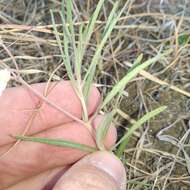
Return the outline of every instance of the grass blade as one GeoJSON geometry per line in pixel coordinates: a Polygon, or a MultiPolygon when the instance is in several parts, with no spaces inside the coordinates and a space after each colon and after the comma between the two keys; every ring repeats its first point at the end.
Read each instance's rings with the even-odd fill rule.
{"type": "Polygon", "coordinates": [[[102,39],[99,45],[97,46],[96,51],[93,57],[90,65],[86,73],[84,78],[85,84],[83,89],[84,97],[86,97],[86,101],[88,99],[90,90],[95,73],[96,69],[96,65],[98,64],[99,58],[100,60],[102,50],[110,35],[119,18],[121,14],[124,9],[122,9],[116,17],[114,17],[116,10],[118,7],[118,2],[116,2],[113,7],[108,18],[108,20],[106,24],[102,39]]]}
{"type": "Polygon", "coordinates": [[[81,24],[79,28],[79,43],[77,49],[78,47],[78,52],[79,56],[78,54],[79,60],[78,62],[81,64],[82,60],[83,56],[82,58],[82,54],[84,47],[83,48],[84,42],[84,37],[83,36],[84,24],[81,24]]]}
{"type": "Polygon", "coordinates": [[[105,35],[109,29],[110,27],[110,25],[114,19],[114,17],[117,17],[119,15],[117,14],[116,13],[119,3],[119,1],[118,1],[116,2],[115,2],[112,9],[106,22],[106,25],[104,29],[103,36],[105,36],[105,35]]]}
{"type": "Polygon", "coordinates": [[[106,136],[107,133],[112,121],[113,117],[113,112],[106,114],[103,119],[101,123],[99,125],[96,132],[96,143],[100,151],[101,150],[105,150],[104,144],[104,140],[106,136]]]}
{"type": "Polygon", "coordinates": [[[96,22],[101,8],[105,0],[99,0],[95,10],[92,16],[91,17],[89,22],[85,30],[84,35],[85,39],[85,43],[87,43],[89,41],[94,30],[94,27],[96,22]]]}
{"type": "Polygon", "coordinates": [[[100,43],[96,49],[96,51],[94,55],[89,68],[86,73],[84,80],[84,81],[88,80],[89,75],[93,75],[93,69],[97,64],[100,58],[101,53],[103,48],[113,29],[116,24],[116,23],[119,18],[118,17],[113,19],[113,13],[114,15],[117,7],[118,7],[118,3],[119,2],[115,3],[109,16],[108,19],[109,22],[106,23],[105,29],[103,33],[101,42],[100,43]]]}
{"type": "Polygon", "coordinates": [[[120,92],[123,91],[123,90],[130,80],[134,78],[139,72],[147,67],[153,63],[154,63],[165,56],[166,55],[170,53],[172,51],[166,51],[165,53],[156,55],[155,57],[150,59],[143,63],[138,66],[135,67],[119,81],[107,95],[102,105],[102,108],[110,102],[113,98],[114,97],[120,92]]]}
{"type": "Polygon", "coordinates": [[[76,66],[75,64],[76,75],[79,82],[80,84],[81,82],[81,73],[82,61],[83,57],[82,56],[84,39],[83,41],[83,29],[84,25],[82,23],[79,28],[79,36],[78,45],[76,51],[76,64],[75,62],[76,66]]]}
{"type": "Polygon", "coordinates": [[[83,93],[87,107],[88,105],[87,104],[88,102],[90,90],[92,86],[92,82],[94,77],[94,74],[96,69],[96,65],[93,65],[92,69],[91,67],[91,71],[92,75],[91,73],[86,80],[87,81],[84,81],[83,89],[83,93]]]}
{"type": "Polygon", "coordinates": [[[122,155],[131,137],[135,131],[139,128],[146,122],[150,119],[162,112],[167,108],[166,106],[162,106],[150,112],[146,113],[143,117],[133,124],[126,134],[122,137],[118,143],[113,147],[115,147],[119,145],[119,147],[116,152],[116,155],[120,158],[122,155]]]}
{"type": "Polygon", "coordinates": [[[67,72],[70,79],[71,81],[71,77],[73,81],[74,79],[74,77],[71,65],[71,62],[69,54],[69,42],[71,37],[70,37],[71,35],[66,25],[63,14],[60,13],[61,18],[62,22],[63,34],[64,39],[63,37],[64,53],[65,54],[61,56],[63,57],[64,55],[64,61],[67,72]]]}
{"type": "MultiPolygon", "coordinates": [[[[65,0],[66,4],[66,9],[67,23],[69,24],[68,28],[70,31],[71,36],[70,41],[73,48],[74,56],[75,64],[74,62],[75,69],[75,73],[77,80],[77,81],[81,81],[80,70],[81,70],[80,66],[82,65],[78,64],[77,54],[78,56],[76,45],[75,36],[75,32],[73,22],[74,22],[73,19],[73,13],[72,15],[73,8],[73,4],[72,0],[65,0]]],[[[62,10],[64,10],[63,7],[62,10]]]]}
{"type": "Polygon", "coordinates": [[[128,71],[129,74],[135,67],[136,69],[137,65],[138,67],[141,62],[142,62],[143,56],[143,54],[140,54],[134,62],[134,63],[130,69],[128,71]]]}
{"type": "MultiPolygon", "coordinates": [[[[73,7],[72,0],[66,0],[65,3],[66,1],[66,8],[67,22],[69,24],[69,28],[72,36],[74,36],[74,29],[73,22],[72,13],[73,7]]],[[[62,3],[63,2],[65,1],[62,1],[62,3]]],[[[63,3],[62,4],[63,7],[63,3]]],[[[62,9],[63,11],[63,8],[62,9]]]]}
{"type": "Polygon", "coordinates": [[[67,36],[64,40],[65,41],[64,46],[64,50],[63,52],[62,44],[59,34],[57,30],[57,28],[55,24],[54,14],[53,13],[51,9],[50,11],[51,17],[54,31],[57,43],[58,43],[59,48],[61,52],[61,55],[65,65],[67,72],[69,78],[74,85],[75,83],[74,76],[72,70],[69,58],[69,55],[67,55],[68,49],[68,40],[67,36]]]}
{"type": "Polygon", "coordinates": [[[81,49],[82,49],[81,45],[83,42],[83,40],[81,36],[83,26],[81,24],[80,28],[79,32],[80,32],[78,48],[77,47],[76,49],[74,28],[72,20],[72,10],[71,10],[73,6],[71,0],[70,0],[66,2],[67,14],[67,22],[69,23],[69,27],[65,20],[65,15],[63,14],[64,10],[64,6],[62,4],[62,13],[60,13],[61,19],[62,19],[63,31],[64,41],[63,39],[65,57],[67,66],[68,68],[71,67],[72,62],[70,59],[69,48],[69,44],[71,44],[73,48],[74,52],[74,64],[76,80],[72,82],[76,93],[80,100],[82,105],[83,111],[83,117],[84,121],[87,121],[88,119],[88,113],[85,101],[83,96],[81,84],[81,66],[82,60],[80,54],[81,56],[81,49]]]}
{"type": "Polygon", "coordinates": [[[92,152],[96,151],[97,149],[93,147],[91,147],[87,145],[82,144],[73,142],[67,140],[57,139],[42,138],[36,137],[20,136],[15,136],[13,137],[17,139],[17,140],[28,141],[40,143],[52,145],[57,146],[63,147],[72,148],[87,152],[91,153],[92,152]]]}
{"type": "Polygon", "coordinates": [[[81,50],[80,55],[81,59],[80,57],[81,63],[84,56],[85,51],[88,43],[91,37],[93,32],[94,32],[94,28],[98,17],[101,9],[105,0],[99,0],[95,10],[91,17],[90,16],[90,20],[85,29],[82,35],[83,42],[82,43],[82,50],[81,48],[82,52],[81,50]]]}

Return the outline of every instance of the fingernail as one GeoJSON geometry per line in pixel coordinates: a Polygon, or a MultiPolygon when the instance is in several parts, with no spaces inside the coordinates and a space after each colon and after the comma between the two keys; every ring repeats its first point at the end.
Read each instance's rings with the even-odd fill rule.
{"type": "Polygon", "coordinates": [[[126,172],[124,167],[121,161],[113,154],[106,151],[100,151],[95,153],[94,153],[85,157],[84,159],[80,161],[81,163],[79,164],[83,164],[87,163],[96,167],[110,175],[115,181],[118,186],[120,190],[125,190],[126,188],[126,172]]]}

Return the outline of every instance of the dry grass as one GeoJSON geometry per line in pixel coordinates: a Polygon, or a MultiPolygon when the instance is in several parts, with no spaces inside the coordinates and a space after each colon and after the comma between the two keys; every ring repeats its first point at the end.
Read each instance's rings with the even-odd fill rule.
{"type": "MultiPolygon", "coordinates": [[[[125,130],[128,130],[128,126],[147,112],[161,105],[168,105],[167,113],[161,114],[161,116],[143,126],[139,131],[134,134],[130,144],[126,148],[125,155],[128,181],[127,186],[128,190],[161,190],[169,190],[190,189],[190,157],[190,149],[189,145],[190,141],[190,63],[190,55],[188,38],[190,37],[190,0],[162,0],[154,1],[148,0],[142,1],[140,0],[136,1],[131,0],[125,13],[120,20],[110,38],[102,55],[102,60],[99,64],[96,73],[96,84],[104,95],[108,92],[115,83],[124,76],[140,53],[144,53],[144,58],[147,59],[156,55],[162,50],[169,48],[174,49],[174,52],[164,60],[158,62],[152,65],[146,73],[144,71],[127,86],[120,99],[106,107],[105,111],[112,110],[113,107],[118,109],[118,115],[114,120],[118,130],[119,136],[123,136],[125,130]]],[[[53,32],[49,9],[52,8],[56,10],[60,10],[60,1],[56,0],[30,0],[26,1],[22,0],[2,0],[0,4],[0,34],[2,42],[0,45],[0,59],[2,63],[8,66],[12,69],[18,69],[21,75],[28,84],[45,81],[67,79],[65,68],[61,65],[62,61],[59,55],[59,50],[53,32]],[[12,56],[3,48],[2,43],[11,52],[12,56]],[[18,68],[14,67],[16,61],[18,68]]],[[[82,71],[84,71],[95,49],[94,44],[99,42],[102,27],[109,11],[109,3],[104,6],[101,18],[96,27],[91,45],[86,54],[86,61],[83,65],[82,71]]],[[[91,0],[86,1],[82,0],[75,1],[75,15],[81,21],[74,24],[79,25],[83,22],[88,22],[88,18],[93,9],[96,4],[91,0]]],[[[18,82],[12,81],[12,86],[18,86],[18,82]]],[[[60,19],[57,15],[56,22],[60,24],[60,19]]]]}

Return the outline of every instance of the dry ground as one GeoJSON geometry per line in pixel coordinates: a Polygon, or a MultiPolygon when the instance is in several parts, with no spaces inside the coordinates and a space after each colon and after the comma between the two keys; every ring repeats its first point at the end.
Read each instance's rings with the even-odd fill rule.
{"type": "MultiPolygon", "coordinates": [[[[147,71],[142,73],[126,87],[122,97],[116,106],[114,103],[106,108],[109,112],[113,107],[118,109],[118,115],[114,121],[118,129],[119,138],[121,137],[133,121],[141,117],[144,113],[162,105],[168,105],[167,111],[145,125],[138,131],[134,134],[130,144],[126,148],[126,152],[124,157],[127,170],[127,190],[186,190],[190,189],[190,97],[190,53],[189,49],[190,29],[190,0],[139,0],[135,1],[131,0],[125,12],[122,16],[110,38],[102,55],[102,60],[99,64],[96,74],[96,82],[101,91],[104,95],[118,80],[124,76],[137,56],[142,52],[145,60],[155,55],[162,49],[172,48],[174,52],[163,60],[152,65],[147,71]]],[[[16,60],[23,78],[30,84],[40,82],[47,81],[53,72],[60,64],[62,60],[58,57],[59,52],[54,35],[52,33],[51,19],[49,9],[60,10],[60,1],[56,0],[0,0],[0,31],[1,41],[10,51],[16,60]]],[[[76,19],[87,21],[91,12],[96,4],[94,0],[75,0],[75,11],[76,19]]],[[[102,27],[104,23],[102,21],[98,26],[91,44],[86,54],[86,59],[82,69],[85,70],[85,66],[89,61],[94,50],[94,42],[98,42],[102,27]]],[[[16,69],[13,60],[1,46],[0,49],[0,60],[7,64],[11,69],[16,69]]],[[[55,73],[53,80],[67,79],[64,67],[60,67],[55,73]]],[[[101,17],[103,21],[108,14],[110,3],[104,5],[101,17]]],[[[12,82],[12,86],[18,85],[17,82],[12,82]]],[[[61,22],[57,16],[57,23],[61,22]]]]}

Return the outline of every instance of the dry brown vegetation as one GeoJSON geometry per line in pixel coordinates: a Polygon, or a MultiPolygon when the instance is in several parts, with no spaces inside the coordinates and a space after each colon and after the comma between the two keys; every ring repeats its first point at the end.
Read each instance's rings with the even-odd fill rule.
{"type": "MultiPolygon", "coordinates": [[[[133,138],[130,143],[126,148],[124,159],[127,170],[127,190],[137,190],[141,189],[146,190],[186,190],[190,189],[190,96],[190,53],[189,49],[190,43],[190,0],[131,0],[125,12],[120,19],[104,49],[101,60],[96,71],[96,84],[99,88],[102,94],[106,94],[114,84],[124,76],[140,53],[143,53],[145,59],[155,56],[162,50],[169,48],[173,48],[173,53],[165,59],[154,64],[147,70],[140,73],[126,88],[119,101],[107,106],[107,111],[111,110],[113,107],[117,109],[118,115],[113,121],[118,129],[118,136],[121,137],[132,123],[147,112],[161,105],[168,105],[167,111],[144,125],[140,130],[133,134],[133,138]]],[[[63,79],[67,79],[65,68],[61,65],[62,61],[59,55],[59,50],[53,32],[49,9],[60,10],[60,1],[56,0],[0,0],[0,34],[1,38],[0,47],[0,62],[8,66],[12,69],[16,69],[14,62],[16,60],[20,74],[29,84],[47,81],[53,76],[52,80],[56,81],[63,79]],[[2,46],[8,47],[9,53],[2,46]]],[[[89,15],[91,14],[96,4],[94,0],[74,0],[75,16],[78,21],[74,24],[79,25],[83,22],[88,22],[89,15]]],[[[104,7],[89,47],[86,53],[86,59],[82,69],[85,71],[85,67],[88,63],[95,49],[94,44],[98,43],[102,27],[109,12],[110,0],[104,7]]],[[[16,86],[20,84],[14,80],[11,85],[16,86]]],[[[56,23],[62,23],[57,15],[56,23]]]]}

